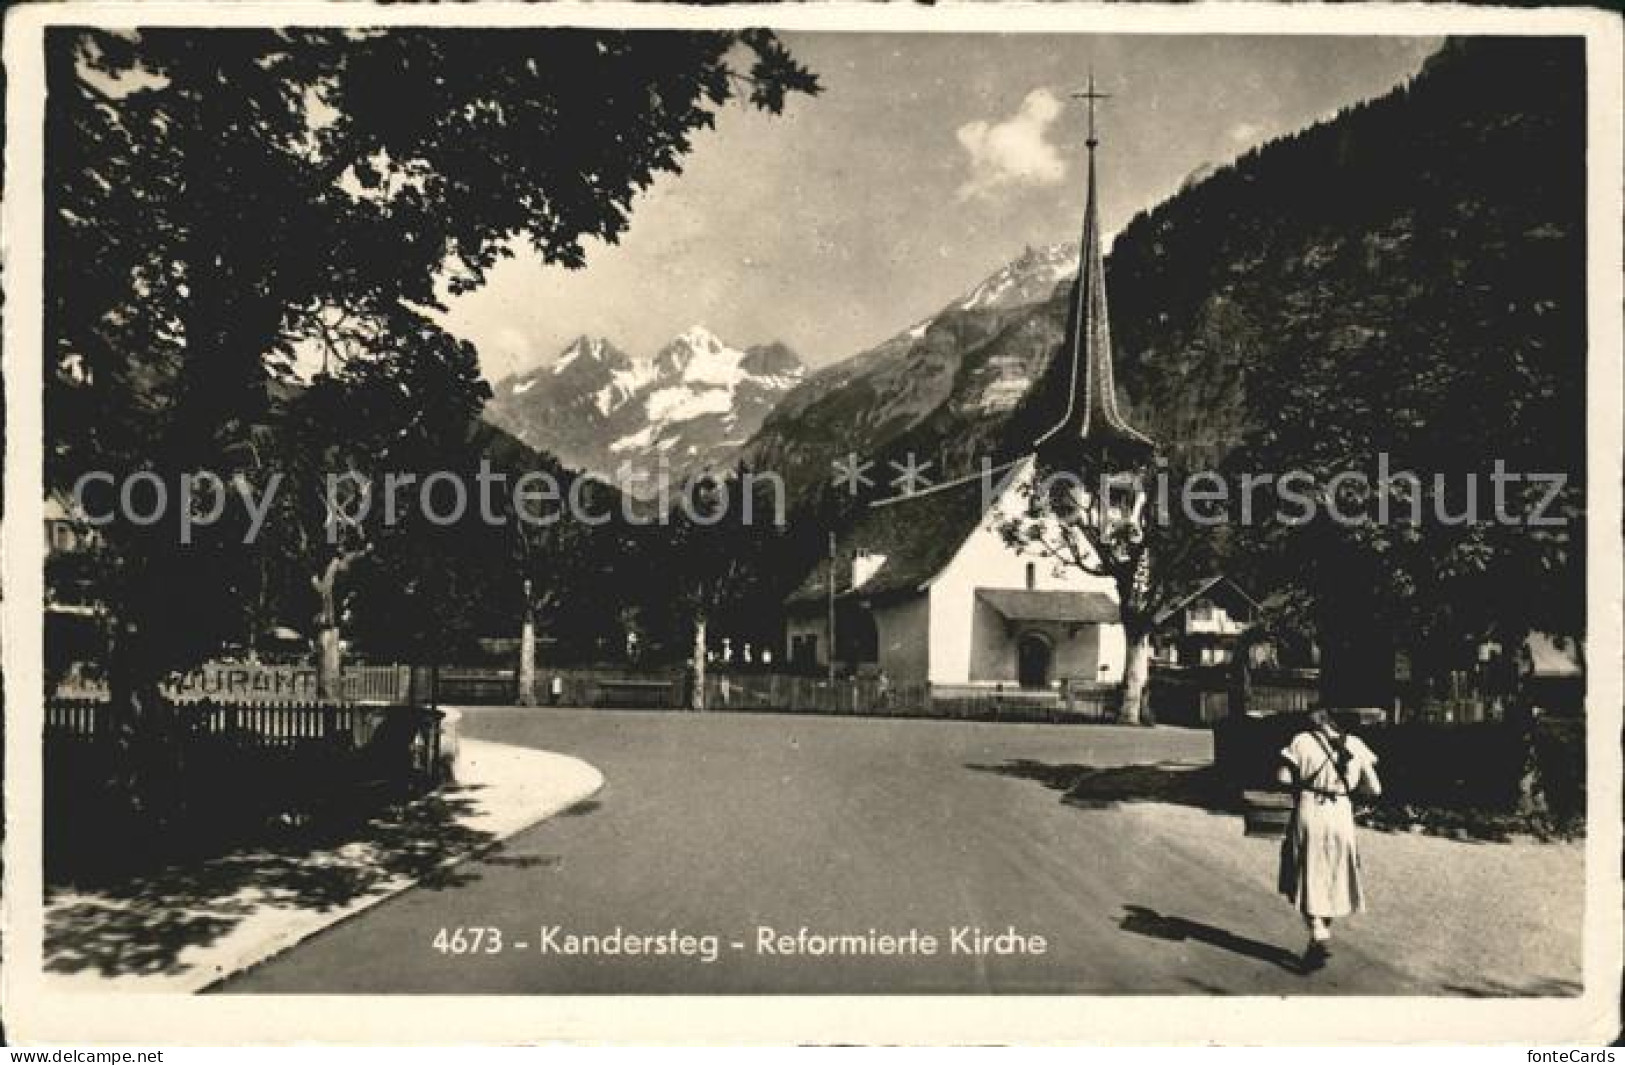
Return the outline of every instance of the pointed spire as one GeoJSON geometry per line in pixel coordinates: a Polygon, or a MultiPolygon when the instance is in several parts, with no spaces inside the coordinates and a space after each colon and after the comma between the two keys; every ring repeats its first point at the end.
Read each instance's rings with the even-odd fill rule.
{"type": "Polygon", "coordinates": [[[1089,102],[1087,196],[1080,253],[1079,273],[1069,325],[1066,354],[1070,367],[1068,403],[1061,420],[1036,440],[1034,445],[1045,450],[1095,444],[1122,453],[1141,454],[1154,448],[1153,441],[1127,423],[1117,406],[1097,200],[1095,153],[1099,143],[1095,126],[1095,102],[1108,96],[1096,91],[1092,72],[1087,90],[1072,95],[1089,102]]]}

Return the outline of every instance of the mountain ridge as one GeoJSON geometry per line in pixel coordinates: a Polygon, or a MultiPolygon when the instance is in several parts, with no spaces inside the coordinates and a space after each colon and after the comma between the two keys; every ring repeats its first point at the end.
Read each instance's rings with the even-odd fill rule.
{"type": "Polygon", "coordinates": [[[648,356],[631,355],[607,338],[579,335],[549,364],[504,378],[496,383],[485,416],[528,445],[554,455],[568,466],[615,480],[625,467],[644,477],[665,474],[678,481],[726,463],[733,452],[749,438],[778,399],[800,381],[806,371],[795,352],[781,342],[734,348],[705,326],[695,324],[648,356]]]}

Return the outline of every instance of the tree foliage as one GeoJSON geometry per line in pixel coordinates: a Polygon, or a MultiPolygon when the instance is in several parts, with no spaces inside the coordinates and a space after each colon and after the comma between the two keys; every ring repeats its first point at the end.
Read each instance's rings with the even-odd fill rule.
{"type": "MultiPolygon", "coordinates": [[[[68,489],[83,472],[212,470],[253,477],[268,438],[319,443],[315,454],[377,464],[409,446],[444,441],[446,426],[478,409],[470,359],[427,318],[445,295],[478,286],[494,263],[526,244],[551,263],[581,266],[587,240],[615,241],[626,229],[636,194],[680,161],[731,98],[777,112],[790,92],[816,92],[817,82],[768,32],[630,33],[576,30],[59,29],[47,32],[46,400],[48,485],[68,489]],[[336,322],[356,325],[357,361],[303,389],[287,426],[282,398],[300,360],[329,339],[336,322]]],[[[145,527],[118,520],[104,530],[106,573],[98,585],[127,645],[119,669],[152,678],[194,660],[243,627],[244,589],[264,579],[264,566],[227,521],[190,546],[179,544],[174,520],[145,527]]]]}

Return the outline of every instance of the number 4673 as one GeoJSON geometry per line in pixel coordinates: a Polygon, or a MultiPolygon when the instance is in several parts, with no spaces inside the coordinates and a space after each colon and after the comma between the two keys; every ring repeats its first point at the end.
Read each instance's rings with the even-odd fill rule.
{"type": "Polygon", "coordinates": [[[470,926],[458,926],[453,928],[440,927],[432,942],[433,949],[445,955],[492,954],[500,953],[503,948],[501,930],[494,927],[470,926]]]}

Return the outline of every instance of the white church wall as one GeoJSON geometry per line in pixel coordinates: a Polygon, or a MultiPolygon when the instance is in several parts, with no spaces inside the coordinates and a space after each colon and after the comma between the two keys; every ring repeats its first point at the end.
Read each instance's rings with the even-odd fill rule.
{"type": "Polygon", "coordinates": [[[1103,639],[1101,630],[1112,626],[1090,625],[1064,625],[1045,626],[1054,637],[1055,656],[1054,673],[1057,679],[1064,678],[1090,683],[1102,683],[1106,678],[1101,669],[1100,652],[1103,639]]]}
{"type": "Polygon", "coordinates": [[[998,683],[1015,684],[1018,680],[1016,643],[1019,630],[1012,632],[1003,616],[978,597],[972,600],[972,633],[968,682],[980,684],[998,683]]]}
{"type": "Polygon", "coordinates": [[[939,583],[930,585],[927,597],[929,624],[929,680],[935,684],[967,684],[972,643],[974,597],[970,587],[961,582],[939,583]]]}
{"type": "MultiPolygon", "coordinates": [[[[991,609],[975,598],[975,588],[1027,589],[1030,563],[1032,567],[1032,587],[1037,590],[1068,590],[1096,592],[1116,600],[1115,584],[1108,578],[1089,575],[1073,567],[1058,566],[1052,558],[1035,548],[1015,549],[1007,545],[998,531],[1000,523],[1024,510],[1019,486],[1032,480],[1032,464],[1029,459],[1003,486],[999,499],[928,588],[930,600],[930,681],[942,684],[962,684],[985,680],[1015,680],[1014,638],[977,621],[978,611],[991,609]],[[1010,655],[1007,668],[1003,656],[1010,655]],[[1007,652],[998,645],[1009,644],[1007,652]]],[[[1106,682],[1122,679],[1121,627],[1113,625],[1101,629],[1116,629],[1117,657],[1112,658],[1113,637],[1102,631],[1090,671],[1106,682]],[[1099,672],[1100,663],[1113,668],[1099,672]]],[[[1060,660],[1084,664],[1088,651],[1071,640],[1063,640],[1057,650],[1069,657],[1060,660]]]]}
{"type": "Polygon", "coordinates": [[[1006,545],[998,530],[1002,522],[1025,513],[1024,487],[1033,479],[1033,461],[1028,459],[1005,481],[996,482],[1003,488],[997,500],[940,576],[938,582],[951,579],[967,579],[976,587],[1020,589],[1027,587],[1027,569],[1030,562],[1033,566],[1033,587],[1038,590],[1069,590],[1097,592],[1116,600],[1116,586],[1109,578],[1087,574],[1074,566],[1062,564],[1036,547],[1012,548],[1006,545]]]}
{"type": "Polygon", "coordinates": [[[928,659],[929,633],[931,616],[929,603],[926,595],[919,595],[877,606],[873,610],[878,636],[878,664],[892,683],[900,685],[920,684],[929,680],[928,659]]]}
{"type": "Polygon", "coordinates": [[[1116,683],[1122,679],[1124,639],[1121,626],[1114,624],[1029,623],[1012,625],[986,603],[978,599],[975,603],[972,627],[973,637],[968,681],[972,684],[1016,684],[1019,680],[1018,648],[1022,634],[1035,631],[1047,637],[1052,649],[1051,679],[1054,685],[1064,678],[1093,683],[1116,683]]]}

